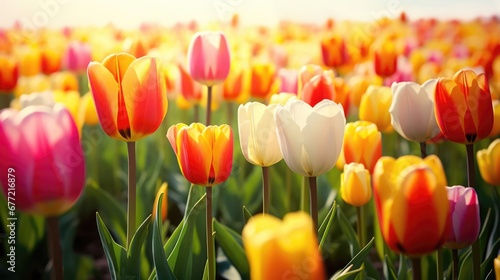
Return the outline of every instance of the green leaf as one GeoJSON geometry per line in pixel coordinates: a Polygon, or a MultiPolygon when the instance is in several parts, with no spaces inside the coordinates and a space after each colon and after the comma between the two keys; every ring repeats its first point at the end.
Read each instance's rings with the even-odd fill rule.
{"type": "Polygon", "coordinates": [[[473,278],[473,274],[472,255],[472,251],[470,250],[468,250],[461,264],[458,277],[459,280],[466,280],[471,279],[473,278]]]}
{"type": "Polygon", "coordinates": [[[350,266],[345,268],[338,272],[329,279],[332,280],[340,280],[351,279],[352,277],[356,277],[362,270],[363,272],[363,268],[361,268],[350,270],[352,269],[352,265],[350,266]]]}
{"type": "Polygon", "coordinates": [[[486,275],[486,274],[488,271],[492,270],[492,264],[494,263],[494,259],[498,256],[495,252],[499,252],[500,248],[500,239],[498,239],[492,246],[492,253],[489,254],[482,263],[481,266],[481,275],[486,275]]]}
{"type": "MultiPolygon", "coordinates": [[[[399,257],[399,266],[398,275],[397,279],[402,280],[406,280],[408,275],[409,271],[408,263],[406,258],[404,255],[400,254],[399,257]]],[[[386,256],[386,261],[390,261],[392,263],[391,259],[387,254],[386,256]]]]}
{"type": "Polygon", "coordinates": [[[109,231],[98,213],[96,213],[97,226],[99,234],[103,248],[108,264],[109,270],[110,270],[111,278],[115,280],[122,279],[120,271],[125,268],[126,264],[127,253],[124,247],[118,244],[113,240],[111,235],[109,231]]]}
{"type": "Polygon", "coordinates": [[[126,217],[126,211],[118,201],[106,191],[103,189],[98,187],[94,181],[88,179],[87,185],[85,189],[85,195],[88,196],[88,199],[97,203],[96,207],[99,209],[103,217],[107,222],[115,235],[119,244],[124,244],[126,241],[126,226],[127,222],[126,217]]]}
{"type": "MultiPolygon", "coordinates": [[[[392,280],[397,280],[398,278],[398,277],[395,272],[395,268],[390,257],[387,254],[384,259],[383,266],[383,270],[385,278],[385,279],[392,280]]],[[[405,263],[404,259],[403,262],[405,263]]]]}
{"type": "Polygon", "coordinates": [[[243,214],[245,221],[245,225],[248,221],[252,216],[252,215],[244,205],[243,208],[243,214]]]}
{"type": "Polygon", "coordinates": [[[335,274],[332,279],[354,279],[354,278],[359,272],[363,270],[361,267],[365,260],[374,242],[374,238],[372,238],[363,249],[360,250],[356,255],[344,268],[336,273],[335,274]],[[357,271],[354,273],[350,274],[344,278],[337,278],[344,275],[349,272],[353,272],[351,271],[357,271]]]}
{"type": "Polygon", "coordinates": [[[337,205],[335,200],[330,209],[322,223],[318,231],[318,236],[320,236],[321,237],[319,247],[320,250],[323,251],[323,247],[328,235],[335,216],[336,215],[336,211],[337,205]]]}
{"type": "Polygon", "coordinates": [[[214,228],[216,232],[215,238],[218,243],[222,249],[225,253],[229,260],[239,272],[243,279],[249,279],[249,275],[250,271],[249,264],[244,250],[241,236],[236,232],[214,219],[214,228]]]}
{"type": "Polygon", "coordinates": [[[136,231],[130,242],[130,246],[127,252],[127,268],[126,273],[127,273],[125,277],[138,277],[133,279],[139,279],[141,275],[141,269],[140,271],[142,255],[141,252],[145,240],[148,235],[149,230],[149,226],[151,222],[151,214],[139,227],[136,231]]]}
{"type": "Polygon", "coordinates": [[[356,252],[360,251],[360,246],[358,240],[357,235],[346,216],[345,216],[342,211],[340,207],[336,212],[338,217],[340,226],[346,237],[346,238],[349,242],[351,256],[353,256],[355,251],[356,252]]]}
{"type": "Polygon", "coordinates": [[[157,280],[166,280],[177,279],[168,265],[167,259],[163,247],[160,228],[161,224],[161,207],[164,194],[160,194],[155,210],[155,218],[153,222],[153,234],[152,249],[154,266],[157,273],[157,280]]]}
{"type": "MultiPolygon", "coordinates": [[[[206,260],[206,251],[203,246],[200,245],[203,235],[200,236],[199,229],[201,223],[198,218],[199,214],[204,212],[206,208],[205,193],[200,197],[198,196],[202,193],[199,192],[200,187],[192,186],[189,195],[186,211],[188,211],[178,237],[167,259],[169,265],[178,279],[188,279],[201,277],[202,276],[195,277],[192,273],[200,273],[199,268],[201,266],[198,262],[203,257],[203,264],[206,260]],[[198,265],[197,270],[193,269],[193,264],[198,265]]],[[[166,245],[168,247],[172,246],[169,239],[166,245]]]]}

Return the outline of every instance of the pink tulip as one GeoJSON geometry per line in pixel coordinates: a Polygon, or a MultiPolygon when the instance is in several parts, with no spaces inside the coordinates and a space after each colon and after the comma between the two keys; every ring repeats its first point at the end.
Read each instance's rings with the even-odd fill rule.
{"type": "Polygon", "coordinates": [[[69,44],[63,58],[63,67],[67,70],[78,72],[86,71],[87,67],[91,60],[91,49],[89,45],[85,43],[75,41],[70,43],[69,44]]]}
{"type": "Polygon", "coordinates": [[[230,66],[230,58],[228,42],[224,34],[220,32],[197,32],[191,40],[188,52],[188,65],[190,74],[195,81],[210,86],[221,83],[225,80],[229,72],[230,66]]]}
{"type": "Polygon", "coordinates": [[[298,80],[298,71],[293,69],[290,69],[282,68],[280,69],[279,69],[277,74],[280,81],[280,88],[279,92],[282,92],[293,93],[297,94],[298,80]]]}
{"type": "Polygon", "coordinates": [[[444,247],[452,249],[461,249],[470,245],[478,238],[480,227],[480,223],[479,204],[477,195],[474,189],[461,186],[453,186],[451,187],[447,187],[448,197],[450,207],[448,221],[450,229],[444,247]]]}
{"type": "Polygon", "coordinates": [[[79,197],[83,189],[85,178],[85,163],[78,131],[71,115],[60,103],[52,107],[44,106],[30,106],[18,112],[12,109],[7,109],[0,111],[0,180],[4,194],[7,200],[15,203],[16,210],[48,217],[59,215],[69,210],[79,197]],[[9,197],[16,199],[11,201],[9,197]]]}

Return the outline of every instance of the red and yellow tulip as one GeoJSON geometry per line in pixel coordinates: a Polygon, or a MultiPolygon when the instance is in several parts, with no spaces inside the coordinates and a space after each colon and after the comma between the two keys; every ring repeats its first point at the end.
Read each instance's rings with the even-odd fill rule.
{"type": "Polygon", "coordinates": [[[167,137],[177,157],[180,168],[185,178],[191,183],[202,186],[213,186],[223,182],[230,176],[232,167],[233,147],[233,132],[231,127],[224,124],[220,126],[206,126],[200,123],[195,123],[188,125],[182,123],[169,127],[167,137]]]}
{"type": "Polygon", "coordinates": [[[411,256],[419,256],[427,254],[441,247],[447,237],[449,228],[447,224],[449,205],[446,188],[446,178],[440,160],[436,156],[432,155],[424,159],[416,156],[409,155],[395,159],[391,157],[382,157],[375,167],[373,178],[373,189],[380,229],[386,243],[393,251],[411,256]]]}
{"type": "Polygon", "coordinates": [[[485,138],[489,135],[493,127],[494,115],[492,101],[488,82],[484,74],[476,75],[472,70],[462,70],[454,74],[453,79],[445,78],[440,78],[436,84],[435,95],[435,109],[437,121],[440,128],[445,137],[449,140],[457,143],[470,144],[485,138]]]}
{"type": "Polygon", "coordinates": [[[346,123],[343,145],[343,151],[345,163],[350,163],[354,162],[363,164],[370,173],[373,173],[375,165],[382,155],[382,137],[375,124],[367,121],[358,121],[354,122],[346,123]]]}
{"type": "Polygon", "coordinates": [[[167,109],[167,102],[165,80],[160,59],[146,56],[138,59],[129,54],[123,53],[109,55],[102,63],[92,62],[88,65],[88,77],[91,90],[100,122],[103,129],[110,137],[127,142],[134,142],[156,131],[166,115],[167,109]]]}

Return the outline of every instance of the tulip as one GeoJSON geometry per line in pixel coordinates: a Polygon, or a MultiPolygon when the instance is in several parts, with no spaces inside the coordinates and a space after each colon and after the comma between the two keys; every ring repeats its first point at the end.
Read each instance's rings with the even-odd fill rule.
{"type": "Polygon", "coordinates": [[[188,66],[189,72],[193,79],[198,82],[205,85],[210,86],[221,83],[225,80],[229,72],[230,66],[230,58],[228,42],[225,35],[220,32],[197,32],[191,40],[188,51],[188,66]]]}
{"type": "Polygon", "coordinates": [[[63,57],[63,65],[64,69],[69,70],[75,72],[81,72],[86,70],[88,65],[91,60],[91,47],[86,43],[75,41],[69,43],[63,57]]]}
{"type": "Polygon", "coordinates": [[[180,65],[178,65],[178,69],[180,75],[178,80],[179,84],[178,90],[186,100],[196,103],[201,101],[202,97],[202,88],[200,84],[196,83],[185,69],[180,65]]]}
{"type": "Polygon", "coordinates": [[[335,96],[335,92],[332,79],[326,74],[321,74],[315,76],[304,85],[301,92],[300,98],[313,107],[321,101],[325,99],[334,100],[335,96]]]}
{"type": "Polygon", "coordinates": [[[298,85],[298,73],[296,70],[292,69],[280,68],[277,73],[278,79],[280,82],[280,87],[279,92],[298,93],[297,89],[298,85]]]}
{"type": "Polygon", "coordinates": [[[381,85],[382,83],[379,77],[375,76],[368,76],[365,75],[361,76],[354,76],[348,80],[349,94],[349,100],[355,107],[359,108],[361,101],[362,97],[365,93],[370,85],[381,85]]]}
{"type": "Polygon", "coordinates": [[[166,87],[161,66],[160,59],[146,56],[138,59],[126,53],[109,55],[102,63],[91,62],[88,67],[88,78],[99,119],[103,129],[110,137],[127,142],[134,142],[156,131],[166,115],[167,109],[166,87]]]}
{"type": "Polygon", "coordinates": [[[61,70],[62,62],[62,55],[59,49],[46,46],[41,51],[41,70],[43,74],[49,75],[57,72],[61,70]]]}
{"type": "Polygon", "coordinates": [[[5,171],[0,174],[2,189],[6,198],[15,178],[16,209],[31,214],[41,215],[47,217],[56,216],[64,213],[71,208],[79,197],[83,189],[85,180],[85,164],[84,157],[77,128],[70,114],[62,105],[57,104],[53,107],[43,106],[30,106],[19,111],[12,109],[5,109],[0,112],[0,156],[2,160],[0,164],[1,169],[5,171]]]}
{"type": "Polygon", "coordinates": [[[316,237],[316,233],[312,230],[312,222],[310,217],[306,213],[300,212],[290,213],[285,215],[282,222],[277,218],[270,215],[258,214],[253,216],[244,227],[242,233],[243,244],[247,255],[250,267],[250,278],[263,280],[268,279],[325,279],[324,266],[318,248],[318,242],[316,237]]]}
{"type": "Polygon", "coordinates": [[[245,98],[242,93],[244,89],[244,73],[243,66],[239,63],[232,62],[230,71],[226,79],[223,84],[223,96],[224,100],[237,102],[242,99],[245,98]]]}
{"type": "Polygon", "coordinates": [[[277,105],[273,104],[267,106],[258,102],[249,102],[244,105],[240,105],[238,109],[238,123],[241,149],[246,160],[255,165],[261,166],[263,171],[263,213],[269,213],[269,180],[268,167],[280,161],[282,157],[279,146],[276,131],[276,126],[274,118],[274,113],[276,109],[277,105]]]}
{"type": "Polygon", "coordinates": [[[279,106],[276,110],[275,116],[279,146],[285,161],[292,171],[307,177],[316,177],[330,170],[335,164],[340,154],[344,135],[344,130],[346,121],[343,112],[342,106],[330,100],[324,100],[320,102],[313,107],[300,100],[290,100],[283,106],[279,106]]]}
{"type": "Polygon", "coordinates": [[[56,90],[69,91],[73,90],[74,91],[78,91],[79,89],[78,84],[78,80],[74,73],[67,71],[60,71],[50,75],[51,89],[56,90]]]}
{"type": "Polygon", "coordinates": [[[278,105],[267,105],[257,102],[250,102],[239,106],[238,111],[238,128],[239,132],[241,149],[245,159],[254,165],[263,166],[271,166],[278,162],[282,159],[282,155],[280,149],[276,132],[276,126],[274,118],[274,113],[278,105]]]}
{"type": "Polygon", "coordinates": [[[448,236],[444,245],[444,247],[451,249],[461,249],[471,245],[478,238],[480,229],[480,222],[479,203],[477,195],[474,189],[461,186],[454,186],[452,187],[447,187],[448,199],[450,208],[448,222],[452,225],[449,225],[450,229],[448,236]]]}
{"type": "Polygon", "coordinates": [[[493,126],[491,131],[489,135],[490,138],[492,138],[496,137],[500,135],[500,100],[493,100],[493,105],[494,117],[493,126]]]}
{"type": "Polygon", "coordinates": [[[375,71],[378,75],[382,77],[386,77],[390,76],[396,72],[397,68],[397,55],[395,47],[393,43],[389,41],[385,41],[375,47],[377,48],[374,51],[374,61],[375,71]]]}
{"type": "Polygon", "coordinates": [[[391,123],[395,130],[404,138],[410,141],[421,143],[429,140],[435,137],[441,132],[437,123],[434,110],[434,89],[437,79],[427,80],[421,87],[419,84],[412,82],[393,83],[391,88],[393,96],[389,112],[391,116],[391,123]]]}
{"type": "Polygon", "coordinates": [[[314,76],[319,75],[323,73],[323,69],[319,65],[313,64],[306,64],[299,69],[298,78],[298,93],[301,93],[304,86],[307,82],[311,80],[314,76]]]}
{"type": "Polygon", "coordinates": [[[456,72],[452,79],[446,78],[440,78],[436,84],[435,95],[435,111],[438,124],[445,137],[449,140],[457,143],[470,144],[485,138],[490,134],[493,126],[494,115],[491,96],[488,82],[484,74],[476,75],[472,70],[463,70],[456,72]]]}
{"type": "Polygon", "coordinates": [[[388,133],[392,132],[393,128],[391,124],[391,116],[389,112],[390,107],[392,102],[392,95],[390,87],[380,86],[369,86],[366,92],[361,99],[359,111],[359,119],[375,123],[380,131],[388,133]]]}
{"type": "Polygon", "coordinates": [[[484,181],[491,185],[496,186],[500,186],[500,139],[497,139],[490,143],[487,149],[482,149],[477,152],[477,161],[480,173],[484,181]]]}
{"type": "Polygon", "coordinates": [[[210,187],[223,182],[229,177],[232,168],[233,146],[233,133],[231,127],[227,125],[215,126],[206,126],[200,123],[194,123],[188,126],[181,123],[170,127],[167,133],[167,137],[177,157],[180,168],[185,178],[193,184],[210,187]]]}
{"type": "Polygon", "coordinates": [[[38,47],[34,46],[22,46],[17,49],[17,55],[19,66],[19,75],[28,77],[38,75],[41,71],[41,53],[38,47]]]}
{"type": "Polygon", "coordinates": [[[163,194],[162,200],[162,204],[160,208],[161,221],[165,221],[167,219],[168,211],[168,185],[165,181],[160,187],[157,192],[153,205],[152,215],[152,219],[155,219],[156,215],[156,208],[158,204],[160,195],[163,194]]]}
{"type": "Polygon", "coordinates": [[[85,124],[88,125],[93,126],[98,124],[99,122],[96,109],[93,100],[92,96],[90,92],[87,92],[87,93],[83,95],[80,101],[78,112],[78,121],[80,125],[81,126],[85,124]]]}
{"type": "Polygon", "coordinates": [[[18,81],[18,74],[19,76],[18,68],[18,64],[14,57],[5,56],[0,54],[0,65],[2,65],[0,68],[0,92],[11,92],[15,88],[18,81]]]}
{"type": "Polygon", "coordinates": [[[344,153],[345,163],[350,163],[354,162],[361,163],[372,173],[376,163],[382,155],[382,137],[375,124],[365,121],[358,121],[354,122],[346,123],[343,148],[344,153]]]}
{"type": "Polygon", "coordinates": [[[255,98],[264,99],[268,97],[272,93],[272,89],[275,78],[276,70],[274,65],[270,63],[252,63],[250,71],[250,95],[255,98]]]}
{"type": "Polygon", "coordinates": [[[344,111],[344,116],[348,116],[350,104],[348,87],[344,79],[340,77],[333,77],[333,79],[332,79],[335,95],[333,100],[337,103],[338,103],[342,104],[344,111]]]}
{"type": "Polygon", "coordinates": [[[20,96],[19,101],[19,105],[20,105],[18,109],[20,110],[29,106],[36,106],[38,105],[43,106],[52,107],[56,104],[55,103],[54,95],[52,91],[45,91],[41,92],[36,92],[29,94],[24,94],[20,96]]]}
{"type": "Polygon", "coordinates": [[[347,203],[351,205],[356,207],[360,207],[368,203],[372,195],[370,179],[370,175],[369,170],[365,169],[364,165],[360,163],[356,163],[352,162],[344,166],[344,171],[341,175],[341,182],[340,191],[342,199],[347,203]]]}
{"type": "Polygon", "coordinates": [[[373,185],[374,197],[380,228],[385,241],[393,251],[415,257],[427,254],[441,247],[448,235],[447,221],[449,205],[446,188],[446,178],[440,160],[436,156],[432,155],[422,159],[416,156],[409,155],[395,159],[391,157],[382,157],[375,167],[373,178],[373,185]]]}
{"type": "Polygon", "coordinates": [[[337,35],[331,35],[333,36],[326,37],[321,40],[321,50],[323,62],[327,67],[338,67],[344,65],[348,60],[348,54],[346,48],[344,39],[337,35]]]}

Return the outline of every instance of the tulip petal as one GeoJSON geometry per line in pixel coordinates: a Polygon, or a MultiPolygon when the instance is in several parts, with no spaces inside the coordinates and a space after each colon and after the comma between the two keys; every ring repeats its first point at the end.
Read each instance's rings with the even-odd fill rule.
{"type": "Polygon", "coordinates": [[[214,170],[215,176],[215,180],[213,184],[218,184],[227,180],[230,175],[232,170],[233,154],[233,133],[231,127],[227,125],[222,125],[214,129],[214,134],[213,153],[212,165],[214,170]]]}
{"type": "Polygon", "coordinates": [[[164,119],[167,109],[166,87],[163,72],[159,58],[145,57],[141,57],[131,63],[124,76],[122,82],[124,102],[130,123],[131,136],[129,141],[135,141],[156,131],[164,119]]]}
{"type": "Polygon", "coordinates": [[[114,138],[123,138],[118,131],[116,121],[118,114],[118,97],[119,83],[114,78],[111,72],[100,63],[92,62],[88,65],[87,73],[89,77],[89,82],[92,94],[99,120],[104,131],[110,136],[114,138]]]}
{"type": "Polygon", "coordinates": [[[205,186],[209,180],[211,166],[212,152],[212,139],[207,139],[203,137],[201,132],[196,128],[198,127],[192,125],[190,126],[181,128],[178,132],[177,141],[178,161],[182,172],[188,181],[194,184],[205,186]]]}

